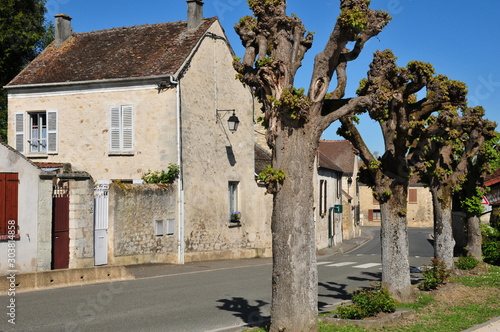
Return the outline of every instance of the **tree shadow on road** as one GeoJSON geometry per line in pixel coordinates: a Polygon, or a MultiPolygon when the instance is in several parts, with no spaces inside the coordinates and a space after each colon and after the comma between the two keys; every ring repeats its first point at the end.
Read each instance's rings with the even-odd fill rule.
{"type": "Polygon", "coordinates": [[[270,321],[270,316],[263,316],[260,308],[270,303],[256,299],[257,305],[250,305],[248,300],[240,297],[234,297],[231,299],[221,299],[216,301],[222,304],[216,307],[226,311],[233,312],[234,317],[238,317],[250,327],[259,327],[264,325],[270,321]]]}

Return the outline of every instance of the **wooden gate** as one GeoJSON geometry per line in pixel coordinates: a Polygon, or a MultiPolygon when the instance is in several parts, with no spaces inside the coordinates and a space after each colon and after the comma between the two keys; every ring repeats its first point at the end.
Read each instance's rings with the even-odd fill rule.
{"type": "Polygon", "coordinates": [[[53,187],[53,222],[52,245],[52,269],[63,269],[69,267],[69,182],[62,182],[62,183],[53,187]]]}

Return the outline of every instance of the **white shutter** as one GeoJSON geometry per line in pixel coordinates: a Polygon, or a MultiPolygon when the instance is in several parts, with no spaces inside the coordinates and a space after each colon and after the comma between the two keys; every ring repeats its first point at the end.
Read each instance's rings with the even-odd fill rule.
{"type": "Polygon", "coordinates": [[[120,107],[118,106],[112,106],[110,109],[110,150],[113,151],[120,151],[121,147],[120,143],[121,139],[121,135],[120,130],[121,126],[120,115],[120,107]]]}
{"type": "Polygon", "coordinates": [[[15,149],[19,152],[24,154],[24,150],[25,142],[24,135],[25,113],[23,112],[19,112],[15,113],[15,149]]]}
{"type": "Polygon", "coordinates": [[[122,147],[123,151],[133,151],[133,106],[123,106],[122,109],[122,147]]]}
{"type": "Polygon", "coordinates": [[[57,110],[48,110],[47,113],[47,154],[58,154],[58,114],[57,110]]]}

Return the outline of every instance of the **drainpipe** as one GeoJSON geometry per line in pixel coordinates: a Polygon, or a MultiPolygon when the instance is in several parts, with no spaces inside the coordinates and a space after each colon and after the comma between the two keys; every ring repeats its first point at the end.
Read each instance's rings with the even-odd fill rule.
{"type": "Polygon", "coordinates": [[[184,212],[184,201],[183,178],[182,153],[181,123],[180,85],[180,81],[175,81],[173,76],[171,76],[170,81],[171,83],[176,85],[177,105],[177,150],[179,170],[178,189],[178,264],[184,264],[185,245],[184,238],[185,225],[184,212]]]}

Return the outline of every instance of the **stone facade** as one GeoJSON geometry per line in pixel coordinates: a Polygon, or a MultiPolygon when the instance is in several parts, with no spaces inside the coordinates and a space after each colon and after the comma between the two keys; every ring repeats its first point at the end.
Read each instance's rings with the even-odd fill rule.
{"type": "MultiPolygon", "coordinates": [[[[180,176],[176,184],[177,191],[168,201],[176,207],[168,209],[169,219],[175,219],[175,235],[171,240],[152,241],[150,233],[136,234],[134,242],[126,236],[128,222],[139,222],[130,217],[135,214],[142,215],[142,211],[131,211],[139,205],[132,198],[128,200],[129,215],[114,206],[109,213],[119,213],[121,219],[109,224],[110,264],[124,264],[157,261],[180,262],[207,259],[271,256],[271,242],[270,219],[272,208],[272,197],[264,195],[265,189],[256,182],[254,166],[254,102],[251,90],[236,79],[232,66],[233,52],[217,19],[211,19],[211,24],[176,72],[160,77],[146,77],[70,83],[12,86],[9,90],[9,142],[16,142],[16,114],[24,113],[26,118],[36,111],[57,111],[57,153],[25,155],[29,158],[41,159],[45,162],[71,163],[73,169],[88,172],[96,182],[103,183],[119,180],[123,183],[138,181],[149,170],[167,170],[169,164],[180,164],[180,176]],[[111,109],[115,106],[131,106],[133,117],[133,150],[123,152],[111,152],[111,109]],[[230,210],[228,196],[230,183],[237,184],[237,209],[244,216],[237,227],[228,221],[230,210]],[[216,110],[234,110],[240,122],[237,132],[229,132],[226,121],[231,113],[216,110]],[[172,82],[162,89],[157,88],[161,80],[172,82]]],[[[87,220],[79,219],[76,210],[71,210],[72,247],[70,268],[90,265],[92,255],[91,238],[87,220]]],[[[84,188],[75,188],[75,204],[80,204],[81,200],[92,201],[84,188]]],[[[81,205],[78,210],[90,212],[92,207],[81,205]]],[[[121,207],[120,200],[113,202],[121,207]]]]}
{"type": "MultiPolygon", "coordinates": [[[[432,196],[429,189],[422,185],[414,184],[410,186],[410,190],[416,190],[416,202],[409,202],[407,206],[407,215],[408,225],[411,227],[433,227],[433,213],[432,196]]],[[[380,225],[380,219],[378,218],[377,211],[380,211],[380,205],[374,199],[372,193],[372,189],[362,183],[359,187],[360,189],[360,218],[361,224],[366,226],[375,225],[380,225]],[[373,212],[376,217],[371,217],[373,212]]]]}
{"type": "Polygon", "coordinates": [[[323,167],[319,167],[315,176],[314,203],[316,245],[317,251],[329,247],[330,247],[342,242],[343,218],[343,213],[334,213],[334,205],[342,205],[341,173],[337,171],[323,167]]]}

